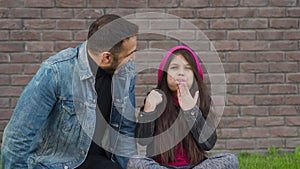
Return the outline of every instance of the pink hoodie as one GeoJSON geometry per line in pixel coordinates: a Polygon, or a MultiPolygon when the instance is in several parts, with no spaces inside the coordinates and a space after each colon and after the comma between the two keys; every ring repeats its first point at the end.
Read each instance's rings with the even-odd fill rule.
{"type": "Polygon", "coordinates": [[[177,46],[175,47],[174,47],[168,51],[162,60],[159,67],[158,74],[158,81],[160,80],[161,76],[162,73],[165,65],[168,59],[171,55],[172,54],[177,50],[183,49],[189,51],[192,55],[193,56],[197,66],[198,71],[203,81],[204,78],[202,69],[200,65],[200,63],[197,56],[189,47],[183,46],[177,46]]]}

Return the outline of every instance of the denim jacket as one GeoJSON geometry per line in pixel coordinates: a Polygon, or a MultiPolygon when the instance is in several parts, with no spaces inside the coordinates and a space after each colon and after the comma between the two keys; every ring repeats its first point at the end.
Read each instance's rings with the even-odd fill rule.
{"type": "MultiPolygon", "coordinates": [[[[94,134],[96,119],[97,94],[94,87],[95,80],[88,63],[86,47],[86,41],[83,44],[75,48],[69,48],[58,53],[42,63],[40,69],[30,82],[26,87],[20,97],[18,103],[10,120],[4,131],[1,152],[3,169],[15,168],[32,168],[36,169],[43,168],[59,169],[76,168],[85,160],[94,134]]],[[[135,74],[133,62],[129,62],[121,68],[119,72],[113,76],[114,85],[114,89],[112,94],[113,100],[110,120],[106,134],[105,149],[113,153],[112,160],[117,162],[125,169],[129,157],[136,154],[136,145],[134,141],[134,132],[135,128],[134,111],[135,102],[134,87],[135,74]]]]}

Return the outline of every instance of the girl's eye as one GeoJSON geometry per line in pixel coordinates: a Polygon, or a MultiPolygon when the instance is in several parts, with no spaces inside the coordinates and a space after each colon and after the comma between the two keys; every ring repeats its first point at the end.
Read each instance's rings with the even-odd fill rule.
{"type": "Polygon", "coordinates": [[[192,67],[186,67],[186,69],[191,70],[192,70],[192,67]]]}
{"type": "Polygon", "coordinates": [[[179,67],[175,66],[171,66],[170,69],[173,70],[177,69],[179,67]]]}

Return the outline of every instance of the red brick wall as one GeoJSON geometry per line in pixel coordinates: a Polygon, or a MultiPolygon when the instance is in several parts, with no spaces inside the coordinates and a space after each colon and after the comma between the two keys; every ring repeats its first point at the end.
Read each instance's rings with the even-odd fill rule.
{"type": "MultiPolygon", "coordinates": [[[[97,17],[106,13],[114,13],[124,15],[147,11],[167,13],[181,17],[194,24],[206,34],[218,52],[226,73],[227,83],[227,95],[225,111],[220,124],[218,143],[215,150],[229,150],[233,151],[248,150],[260,151],[272,146],[280,147],[290,150],[300,144],[300,113],[299,109],[300,99],[299,91],[300,73],[300,54],[299,50],[300,32],[299,26],[300,8],[299,0],[163,0],[39,0],[0,0],[0,130],[1,134],[10,117],[24,87],[36,72],[41,62],[62,49],[79,44],[86,38],[88,25],[97,17]]],[[[136,91],[139,106],[146,92],[155,82],[155,76],[149,74],[137,79],[136,91]]],[[[163,46],[167,48],[177,45],[173,41],[169,41],[161,37],[152,36],[150,42],[146,36],[140,40],[139,47],[146,48],[163,46]]],[[[152,62],[159,62],[160,58],[150,57],[152,62]]]]}

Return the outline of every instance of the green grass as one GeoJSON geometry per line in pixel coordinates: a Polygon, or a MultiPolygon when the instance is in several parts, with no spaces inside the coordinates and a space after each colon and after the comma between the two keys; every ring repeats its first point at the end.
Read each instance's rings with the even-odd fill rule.
{"type": "Polygon", "coordinates": [[[239,169],[300,169],[300,146],[296,148],[294,153],[285,153],[283,154],[281,153],[282,149],[270,148],[268,148],[268,155],[255,154],[245,153],[240,153],[238,156],[239,161],[240,165],[239,169]]]}

